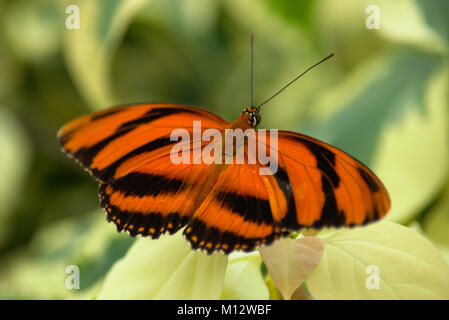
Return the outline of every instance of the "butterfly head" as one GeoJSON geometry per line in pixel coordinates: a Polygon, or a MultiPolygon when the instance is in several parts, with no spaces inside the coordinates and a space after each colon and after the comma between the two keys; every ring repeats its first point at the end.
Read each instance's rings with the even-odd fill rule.
{"type": "Polygon", "coordinates": [[[248,125],[249,125],[255,128],[260,122],[261,121],[260,110],[258,107],[248,107],[250,108],[245,108],[242,113],[242,117],[243,115],[246,119],[247,117],[248,125]]]}

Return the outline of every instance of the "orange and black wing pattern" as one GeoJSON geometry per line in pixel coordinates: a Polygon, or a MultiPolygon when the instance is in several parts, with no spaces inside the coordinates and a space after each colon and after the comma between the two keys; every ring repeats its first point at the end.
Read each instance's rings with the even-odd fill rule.
{"type": "MultiPolygon", "coordinates": [[[[106,211],[108,221],[113,221],[119,231],[126,230],[133,236],[139,234],[156,238],[166,232],[174,233],[187,223],[204,195],[204,186],[210,175],[211,165],[198,165],[180,164],[175,166],[170,160],[171,149],[176,142],[169,139],[173,129],[182,128],[191,133],[193,121],[201,121],[203,128],[222,128],[228,124],[218,116],[198,108],[164,104],[146,104],[140,105],[123,106],[84,116],[65,125],[58,133],[58,138],[63,151],[83,165],[100,183],[100,192],[101,205],[106,211]]],[[[189,147],[193,149],[193,140],[189,147]]]]}
{"type": "Polygon", "coordinates": [[[72,121],[61,128],[58,133],[58,140],[63,151],[76,160],[84,167],[97,179],[103,182],[107,182],[115,178],[116,172],[122,168],[129,168],[121,164],[130,159],[145,158],[148,154],[157,152],[163,147],[177,143],[170,140],[170,134],[174,129],[183,128],[191,132],[194,121],[201,121],[202,128],[216,128],[221,129],[229,123],[212,113],[195,107],[166,104],[142,104],[136,105],[121,106],[90,114],[72,121]]]}
{"type": "Polygon", "coordinates": [[[297,230],[304,227],[317,228],[328,227],[353,226],[362,225],[379,219],[386,215],[390,208],[390,200],[387,190],[373,172],[360,162],[344,152],[323,142],[308,136],[288,131],[279,131],[276,148],[268,146],[267,149],[278,154],[278,169],[274,174],[278,186],[284,194],[288,204],[288,209],[278,214],[273,211],[273,218],[282,230],[297,230]]]}
{"type": "Polygon", "coordinates": [[[223,170],[213,188],[195,212],[184,233],[194,249],[202,249],[210,253],[216,250],[220,250],[226,253],[236,250],[249,251],[262,244],[268,245],[281,236],[288,234],[281,231],[274,220],[274,213],[279,215],[287,210],[287,204],[281,190],[277,187],[273,176],[264,176],[259,174],[259,166],[247,164],[237,164],[229,165],[223,170]]]}
{"type": "MultiPolygon", "coordinates": [[[[202,249],[210,253],[219,250],[229,253],[234,250],[252,251],[258,245],[269,244],[278,238],[303,228],[339,227],[344,226],[350,227],[365,224],[382,218],[390,209],[390,202],[388,194],[381,182],[367,167],[344,152],[323,142],[305,135],[279,130],[276,148],[270,144],[270,138],[264,135],[259,145],[265,145],[268,153],[276,156],[279,165],[272,175],[260,175],[260,169],[268,167],[259,163],[248,164],[249,147],[245,148],[245,164],[228,165],[221,173],[217,182],[191,218],[184,233],[194,249],[202,249]]],[[[257,139],[261,139],[257,131],[257,139]]]]}
{"type": "MultiPolygon", "coordinates": [[[[65,125],[58,133],[58,138],[63,151],[83,165],[100,183],[101,206],[105,209],[108,221],[113,221],[119,231],[126,230],[133,236],[140,235],[156,238],[165,232],[173,233],[185,227],[184,234],[194,249],[201,249],[211,253],[218,251],[229,253],[235,250],[251,251],[258,245],[269,244],[278,238],[305,227],[314,228],[361,225],[382,218],[390,208],[389,196],[381,182],[367,167],[344,152],[323,142],[305,135],[279,130],[276,143],[263,139],[256,130],[257,146],[264,146],[267,152],[276,156],[278,166],[272,175],[260,175],[260,169],[268,167],[258,162],[251,164],[248,158],[251,151],[244,143],[245,159],[244,164],[195,163],[192,151],[190,162],[174,164],[172,160],[173,147],[178,141],[170,139],[173,130],[181,128],[194,137],[194,121],[201,121],[201,130],[216,129],[221,133],[234,126],[214,114],[194,107],[166,104],[143,104],[118,107],[84,116],[65,125]]],[[[210,142],[186,141],[188,151],[202,150],[210,142]]],[[[237,120],[237,129],[247,126],[245,118],[237,120]]],[[[236,156],[223,153],[222,156],[236,156]]]]}

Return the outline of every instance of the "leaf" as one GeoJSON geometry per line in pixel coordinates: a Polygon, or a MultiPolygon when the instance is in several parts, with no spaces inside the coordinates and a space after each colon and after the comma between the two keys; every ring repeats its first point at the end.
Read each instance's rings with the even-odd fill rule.
{"type": "Polygon", "coordinates": [[[447,22],[447,15],[442,12],[447,12],[448,6],[440,1],[393,1],[383,0],[378,2],[380,9],[381,26],[379,32],[388,39],[403,44],[420,46],[420,48],[441,54],[447,54],[449,49],[447,43],[438,31],[445,27],[437,26],[436,30],[431,27],[435,27],[434,23],[435,19],[439,23],[445,20],[447,30],[448,25],[447,22]],[[431,17],[425,14],[431,12],[433,13],[431,17]]]}
{"type": "Polygon", "coordinates": [[[433,29],[440,34],[442,38],[446,39],[446,45],[449,38],[449,21],[447,18],[447,12],[449,12],[449,3],[445,0],[436,0],[432,1],[420,0],[416,0],[416,2],[425,19],[426,23],[433,29]]]}
{"type": "Polygon", "coordinates": [[[293,239],[287,238],[281,239],[269,246],[263,247],[259,249],[264,262],[274,283],[281,293],[284,299],[289,299],[293,293],[300,285],[304,279],[316,266],[319,262],[324,249],[322,240],[317,237],[306,237],[298,239],[293,239]]]}
{"type": "Polygon", "coordinates": [[[315,129],[308,133],[336,146],[349,153],[372,168],[385,184],[392,200],[392,208],[387,217],[395,222],[406,223],[423,208],[437,194],[444,184],[449,162],[449,116],[447,110],[448,69],[442,66],[442,59],[411,51],[392,52],[388,51],[383,54],[361,66],[354,72],[339,86],[325,95],[318,103],[316,117],[321,120],[314,125],[315,129]]]}
{"type": "Polygon", "coordinates": [[[0,242],[7,238],[8,234],[12,231],[6,223],[8,218],[13,211],[15,204],[23,199],[20,191],[23,185],[30,163],[31,152],[30,147],[30,143],[25,133],[25,129],[9,111],[4,107],[0,105],[0,144],[1,148],[0,165],[0,175],[3,182],[0,185],[0,242]]]}
{"type": "Polygon", "coordinates": [[[287,21],[298,24],[301,28],[310,28],[312,24],[311,22],[314,2],[310,0],[301,1],[275,0],[265,0],[267,4],[272,11],[279,14],[287,21]]]}
{"type": "Polygon", "coordinates": [[[256,299],[264,300],[268,299],[269,295],[268,289],[262,276],[261,269],[262,260],[259,254],[255,252],[248,254],[238,252],[230,255],[226,271],[223,290],[221,295],[221,299],[226,300],[241,300],[256,299]]]}
{"type": "Polygon", "coordinates": [[[102,288],[97,298],[102,299],[218,299],[222,291],[228,257],[219,253],[209,256],[205,253],[191,250],[190,245],[183,237],[181,231],[173,235],[163,237],[157,240],[142,238],[138,239],[130,249],[124,258],[116,263],[107,274],[102,288]]]}
{"type": "Polygon", "coordinates": [[[383,221],[364,227],[339,231],[323,238],[325,245],[323,256],[319,264],[306,278],[306,284],[313,297],[317,299],[449,299],[449,267],[441,255],[431,242],[412,229],[387,221],[383,221]],[[369,289],[367,282],[378,267],[379,289],[374,288],[369,289]]]}
{"type": "Polygon", "coordinates": [[[412,107],[417,102],[403,101],[404,107],[409,107],[407,114],[397,123],[390,123],[385,129],[381,136],[378,149],[374,161],[374,168],[379,175],[384,178],[384,182],[390,192],[392,200],[392,210],[387,216],[387,220],[406,223],[429,203],[440,191],[444,185],[449,171],[449,113],[447,107],[449,102],[447,98],[449,83],[449,68],[442,68],[432,74],[425,88],[425,94],[423,98],[425,109],[421,111],[412,107]]]}
{"type": "Polygon", "coordinates": [[[6,37],[10,48],[21,59],[27,62],[38,63],[54,55],[59,47],[61,38],[61,19],[63,18],[55,0],[45,0],[34,2],[19,0],[3,6],[5,7],[5,13],[2,20],[6,37]]]}
{"type": "Polygon", "coordinates": [[[85,291],[97,283],[106,273],[110,269],[114,262],[123,257],[134,241],[129,235],[117,232],[112,224],[106,223],[103,210],[96,210],[80,217],[69,218],[56,222],[39,231],[33,239],[30,247],[33,249],[33,253],[38,256],[38,260],[54,260],[61,261],[65,265],[63,269],[69,265],[77,265],[82,275],[80,278],[80,291],[85,291]]]}
{"type": "Polygon", "coordinates": [[[316,11],[315,16],[319,17],[318,21],[320,33],[314,37],[320,36],[324,44],[336,52],[340,56],[347,67],[351,67],[360,60],[375,54],[384,47],[402,45],[415,48],[435,54],[444,55],[448,53],[448,43],[444,36],[447,31],[447,2],[443,0],[430,1],[420,0],[399,0],[395,1],[385,0],[362,0],[358,1],[344,0],[336,2],[331,0],[323,0],[316,3],[316,11]],[[372,17],[373,12],[366,12],[366,8],[373,5],[378,7],[379,29],[368,29],[365,22],[372,17]],[[338,13],[344,8],[344,15],[338,13]]]}
{"type": "Polygon", "coordinates": [[[117,232],[112,224],[106,223],[103,210],[96,210],[85,215],[67,218],[48,224],[34,235],[27,247],[19,251],[15,250],[8,258],[2,260],[2,270],[0,278],[0,296],[9,299],[67,299],[90,298],[99,291],[98,286],[100,281],[116,260],[122,258],[135,239],[126,234],[117,232]],[[65,269],[70,265],[75,265],[80,269],[79,290],[68,290],[65,285],[68,275],[65,269]]]}
{"type": "Polygon", "coordinates": [[[422,225],[423,225],[423,231],[433,240],[445,246],[449,247],[449,236],[448,232],[449,228],[449,184],[445,190],[440,199],[425,215],[422,225]]]}
{"type": "Polygon", "coordinates": [[[65,30],[64,39],[64,51],[66,60],[70,71],[79,89],[91,106],[98,109],[107,105],[112,105],[116,101],[111,88],[109,70],[111,61],[113,54],[131,19],[148,0],[116,0],[112,1],[100,0],[81,1],[70,1],[70,5],[78,5],[80,13],[80,29],[69,30],[65,30]]]}

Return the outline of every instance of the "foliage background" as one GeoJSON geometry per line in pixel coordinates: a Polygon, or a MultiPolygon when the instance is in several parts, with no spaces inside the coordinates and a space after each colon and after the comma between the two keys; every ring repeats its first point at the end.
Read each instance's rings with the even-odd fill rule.
{"type": "MultiPolygon", "coordinates": [[[[431,241],[445,259],[449,261],[449,118],[448,113],[449,65],[449,4],[446,0],[343,1],[233,0],[219,1],[197,0],[88,0],[68,1],[46,0],[0,0],[0,268],[0,299],[96,297],[102,285],[102,280],[115,261],[123,257],[135,240],[124,234],[117,234],[114,227],[106,222],[98,204],[97,183],[59,151],[55,134],[61,125],[77,116],[113,105],[134,102],[167,102],[196,105],[217,113],[227,120],[233,120],[249,102],[250,32],[256,34],[255,99],[260,102],[304,69],[331,52],[336,52],[335,57],[310,73],[264,108],[262,127],[287,129],[312,135],[343,149],[370,166],[384,182],[391,195],[393,206],[387,220],[409,226],[431,241]],[[78,4],[81,11],[81,30],[65,29],[65,7],[70,4],[78,4]],[[81,290],[71,291],[65,288],[66,266],[75,264],[81,268],[81,290]],[[365,9],[370,3],[380,7],[380,30],[367,30],[365,9]]],[[[221,286],[214,295],[224,298],[245,297],[243,292],[221,291],[221,286]]],[[[255,280],[251,297],[263,298],[264,284],[255,280]]],[[[248,262],[253,275],[257,272],[260,257],[252,256],[248,262]]],[[[234,269],[242,258],[235,257],[234,269]]],[[[130,268],[144,261],[143,257],[130,268]]]]}

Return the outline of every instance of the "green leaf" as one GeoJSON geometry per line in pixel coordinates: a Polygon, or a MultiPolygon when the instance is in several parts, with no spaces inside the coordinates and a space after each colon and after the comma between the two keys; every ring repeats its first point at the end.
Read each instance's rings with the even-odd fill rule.
{"type": "Polygon", "coordinates": [[[374,161],[374,168],[379,175],[384,178],[384,182],[390,192],[392,200],[392,209],[386,218],[389,220],[406,223],[429,203],[440,191],[446,182],[449,166],[449,113],[447,107],[449,101],[447,97],[449,85],[449,69],[446,67],[434,72],[428,80],[423,98],[424,110],[420,110],[412,107],[416,102],[403,100],[404,107],[411,107],[401,120],[394,124],[392,123],[386,127],[381,137],[374,161]]]}
{"type": "Polygon", "coordinates": [[[426,206],[442,187],[447,175],[449,160],[449,117],[447,107],[448,69],[442,65],[442,59],[411,51],[392,52],[388,51],[369,62],[361,66],[340,85],[325,95],[318,103],[316,117],[323,120],[309,133],[344,150],[369,166],[381,179],[389,191],[392,201],[392,208],[387,217],[393,221],[404,223],[426,206]]]}
{"type": "Polygon", "coordinates": [[[25,248],[13,251],[7,258],[2,260],[2,270],[0,278],[0,296],[9,299],[64,299],[91,298],[98,290],[98,280],[102,279],[111,266],[117,259],[122,258],[134,240],[126,234],[117,233],[114,226],[105,221],[104,212],[97,210],[83,216],[66,218],[48,225],[41,229],[33,237],[29,245],[25,248]],[[70,290],[65,287],[67,276],[66,269],[70,264],[79,267],[80,273],[80,290],[70,290]]]}
{"type": "Polygon", "coordinates": [[[33,2],[21,0],[12,2],[8,5],[4,5],[4,13],[2,21],[7,41],[14,54],[27,62],[38,63],[56,53],[59,47],[61,38],[61,22],[62,16],[58,6],[54,0],[43,0],[33,2]]]}
{"type": "Polygon", "coordinates": [[[274,283],[281,293],[284,299],[290,299],[293,293],[301,284],[304,279],[316,266],[319,262],[323,252],[323,241],[317,237],[310,236],[298,239],[293,239],[287,238],[278,240],[271,245],[259,249],[265,264],[274,283]]]}
{"type": "Polygon", "coordinates": [[[439,201],[425,214],[424,219],[422,224],[424,233],[429,236],[432,240],[437,242],[442,245],[449,247],[449,237],[448,233],[449,227],[449,186],[447,186],[439,201]]]}
{"type": "Polygon", "coordinates": [[[167,235],[158,240],[143,238],[137,240],[123,259],[118,261],[111,269],[105,278],[103,286],[97,298],[102,299],[218,299],[222,291],[227,262],[227,256],[219,253],[210,256],[203,252],[193,251],[182,235],[182,231],[172,235],[167,235]]]}
{"type": "Polygon", "coordinates": [[[436,244],[438,248],[440,251],[440,252],[448,264],[449,264],[449,246],[444,245],[436,244]]]}
{"type": "Polygon", "coordinates": [[[419,7],[421,12],[424,17],[427,24],[433,29],[437,32],[446,40],[447,45],[449,42],[449,21],[447,18],[447,12],[449,12],[449,2],[445,0],[436,0],[432,1],[420,0],[416,0],[416,2],[419,7]]]}
{"type": "Polygon", "coordinates": [[[297,1],[281,0],[266,0],[267,4],[274,12],[278,12],[286,21],[290,21],[297,24],[303,28],[309,28],[313,25],[311,22],[312,16],[313,18],[312,12],[314,1],[312,0],[297,1]]]}
{"type": "Polygon", "coordinates": [[[447,33],[448,21],[446,12],[448,8],[447,1],[398,1],[378,0],[380,11],[381,26],[379,31],[381,35],[392,41],[404,44],[418,46],[422,49],[441,54],[447,54],[449,49],[447,39],[441,36],[447,33]]]}
{"type": "Polygon", "coordinates": [[[14,207],[22,198],[20,191],[24,182],[29,165],[31,156],[30,143],[23,127],[11,113],[4,107],[0,105],[0,144],[1,148],[0,165],[0,175],[3,183],[0,183],[0,242],[7,238],[8,234],[12,231],[6,224],[7,219],[13,211],[14,207]]]}
{"type": "Polygon", "coordinates": [[[319,264],[309,275],[305,281],[313,297],[317,299],[449,299],[449,267],[439,252],[432,243],[415,231],[411,229],[391,222],[383,221],[364,227],[339,231],[323,238],[325,242],[325,248],[322,259],[319,264]],[[369,289],[367,283],[373,275],[372,270],[378,267],[379,289],[373,288],[369,289]]]}
{"type": "Polygon", "coordinates": [[[401,45],[416,48],[434,54],[447,55],[449,47],[443,33],[447,33],[447,4],[442,4],[440,0],[432,1],[422,1],[409,0],[401,1],[379,0],[342,0],[337,2],[330,0],[317,1],[315,17],[319,17],[317,21],[320,32],[317,36],[321,37],[322,44],[331,48],[343,59],[346,67],[350,68],[366,57],[377,54],[381,48],[393,45],[401,45]],[[375,4],[379,9],[379,29],[367,29],[366,20],[374,13],[366,11],[367,7],[375,4]],[[344,15],[339,13],[344,7],[344,15]]]}
{"type": "Polygon", "coordinates": [[[100,0],[83,1],[79,0],[70,2],[71,5],[78,5],[80,13],[80,29],[69,30],[65,30],[64,37],[64,52],[69,69],[80,91],[92,107],[98,109],[116,103],[111,87],[109,70],[112,57],[119,42],[132,18],[148,0],[116,0],[112,1],[100,0]]]}
{"type": "Polygon", "coordinates": [[[226,271],[223,290],[221,295],[221,299],[228,300],[239,300],[256,299],[264,300],[268,299],[269,295],[268,289],[262,276],[261,269],[262,260],[259,254],[255,252],[248,254],[238,252],[230,255],[226,271]]]}

